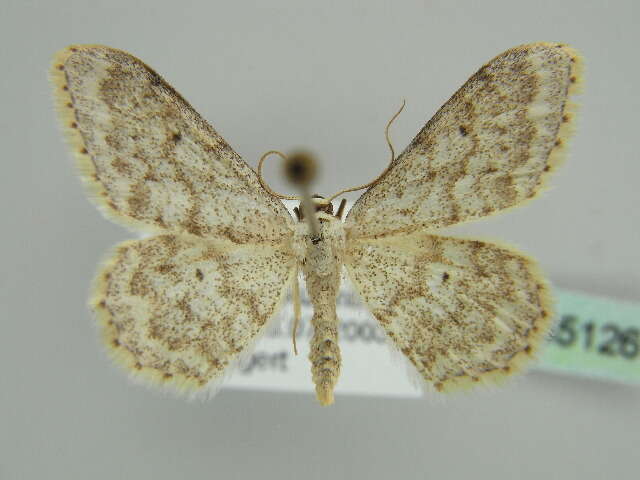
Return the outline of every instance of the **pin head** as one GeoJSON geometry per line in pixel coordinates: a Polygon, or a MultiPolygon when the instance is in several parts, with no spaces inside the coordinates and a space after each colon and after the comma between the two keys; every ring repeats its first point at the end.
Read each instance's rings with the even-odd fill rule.
{"type": "Polygon", "coordinates": [[[313,155],[306,151],[295,151],[285,157],[283,165],[284,174],[288,181],[296,185],[306,187],[314,180],[317,172],[317,163],[313,155]]]}

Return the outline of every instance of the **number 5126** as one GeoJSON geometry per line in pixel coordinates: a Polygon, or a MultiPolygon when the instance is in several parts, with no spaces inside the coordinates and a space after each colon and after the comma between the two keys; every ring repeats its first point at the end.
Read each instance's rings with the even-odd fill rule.
{"type": "Polygon", "coordinates": [[[560,346],[567,348],[576,345],[585,350],[608,356],[618,356],[628,359],[635,359],[639,353],[639,341],[640,333],[639,329],[634,327],[624,328],[611,323],[599,325],[591,321],[583,322],[575,315],[567,314],[562,316],[560,321],[552,335],[553,341],[560,346]]]}

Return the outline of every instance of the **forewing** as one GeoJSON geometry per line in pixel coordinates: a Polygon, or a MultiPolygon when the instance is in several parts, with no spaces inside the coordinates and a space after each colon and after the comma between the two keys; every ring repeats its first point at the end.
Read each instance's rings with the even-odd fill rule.
{"type": "Polygon", "coordinates": [[[193,391],[214,386],[239,356],[247,351],[278,310],[295,273],[295,260],[288,253],[267,247],[238,246],[231,243],[211,242],[191,236],[163,235],[123,243],[116,247],[114,254],[103,266],[96,279],[91,305],[97,314],[104,341],[111,356],[135,376],[156,384],[167,384],[179,390],[193,391]]]}
{"type": "Polygon", "coordinates": [[[438,228],[484,216],[519,204],[537,194],[551,172],[561,160],[563,148],[570,132],[573,105],[568,102],[569,95],[576,92],[580,79],[580,59],[574,49],[558,44],[538,43],[519,47],[506,51],[483,67],[465,83],[425,126],[392,165],[384,177],[359,198],[347,217],[346,227],[351,238],[368,237],[427,228],[438,228]]]}
{"type": "Polygon", "coordinates": [[[438,391],[448,391],[485,381],[493,382],[518,369],[532,357],[548,330],[552,314],[548,288],[533,261],[508,248],[478,241],[417,234],[393,236],[375,240],[361,240],[348,243],[346,266],[354,286],[395,345],[411,362],[425,381],[433,384],[438,391]]]}
{"type": "Polygon", "coordinates": [[[103,46],[73,46],[56,53],[51,72],[58,111],[84,180],[94,201],[109,218],[135,229],[154,232],[166,231],[185,232],[200,236],[223,236],[237,243],[264,241],[277,243],[290,233],[291,218],[281,202],[268,194],[261,186],[255,173],[208,123],[200,117],[186,101],[155,72],[130,54],[103,46]]]}

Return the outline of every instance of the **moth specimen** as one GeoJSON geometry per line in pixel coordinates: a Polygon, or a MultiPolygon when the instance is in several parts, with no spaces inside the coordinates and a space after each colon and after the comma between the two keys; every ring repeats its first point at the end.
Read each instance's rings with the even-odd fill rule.
{"type": "Polygon", "coordinates": [[[424,380],[438,391],[449,391],[485,382],[494,382],[521,368],[531,358],[548,331],[552,315],[549,288],[534,262],[514,249],[482,241],[438,235],[437,230],[520,205],[537,194],[561,160],[575,110],[568,99],[580,85],[580,56],[571,48],[562,44],[536,43],[509,49],[482,67],[443,106],[377,180],[371,183],[342,221],[342,208],[334,215],[331,201],[319,198],[295,220],[261,178],[187,102],[153,70],[128,53],[103,46],[74,45],[56,53],[51,70],[57,110],[91,198],[108,218],[146,236],[117,245],[98,273],[90,300],[110,355],[135,377],[184,391],[210,390],[251,347],[275,316],[289,291],[297,292],[298,275],[302,272],[314,310],[310,357],[318,401],[331,405],[340,370],[336,300],[343,270],[392,343],[403,353],[424,380]]]}

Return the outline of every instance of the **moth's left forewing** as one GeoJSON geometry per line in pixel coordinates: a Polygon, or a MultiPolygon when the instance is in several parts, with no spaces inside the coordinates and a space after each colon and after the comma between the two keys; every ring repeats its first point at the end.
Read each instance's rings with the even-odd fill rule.
{"type": "Polygon", "coordinates": [[[525,366],[534,356],[547,332],[553,315],[549,288],[534,261],[509,247],[479,241],[436,236],[423,233],[348,241],[345,262],[349,276],[357,292],[379,322],[394,345],[411,363],[424,381],[440,391],[451,391],[484,383],[494,384],[525,366]]]}
{"type": "Polygon", "coordinates": [[[256,174],[215,130],[186,100],[157,73],[143,62],[127,52],[100,45],[74,45],[58,52],[54,57],[50,73],[55,101],[60,120],[90,198],[109,219],[132,229],[149,233],[161,233],[169,231],[204,237],[226,238],[236,243],[268,242],[272,246],[289,240],[292,233],[292,221],[285,207],[261,186],[256,174]]]}

